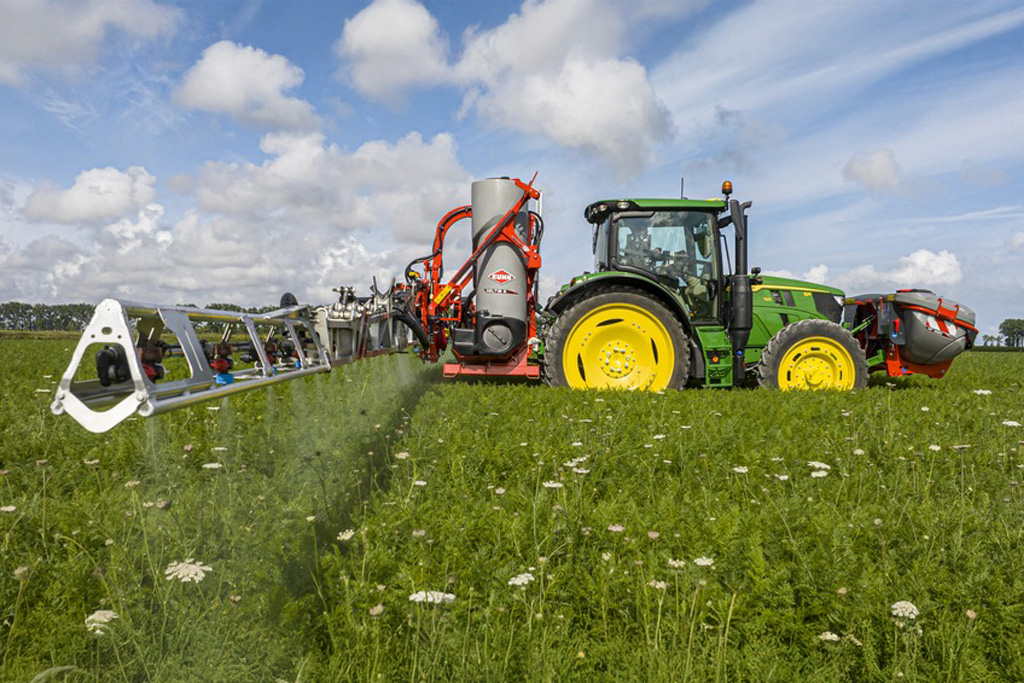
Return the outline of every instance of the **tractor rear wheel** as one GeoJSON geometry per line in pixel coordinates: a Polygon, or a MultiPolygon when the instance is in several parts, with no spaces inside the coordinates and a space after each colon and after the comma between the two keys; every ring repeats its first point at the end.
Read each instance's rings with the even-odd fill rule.
{"type": "Polygon", "coordinates": [[[561,312],[546,336],[543,376],[548,384],[575,388],[622,389],[658,391],[668,388],[681,388],[688,378],[690,355],[689,343],[680,322],[667,307],[638,289],[626,287],[601,287],[561,312]]]}
{"type": "Polygon", "coordinates": [[[845,328],[828,320],[806,319],[788,325],[780,330],[765,346],[758,369],[759,384],[764,387],[786,390],[811,390],[820,389],[851,390],[865,387],[868,379],[868,367],[864,353],[855,339],[845,328]]]}

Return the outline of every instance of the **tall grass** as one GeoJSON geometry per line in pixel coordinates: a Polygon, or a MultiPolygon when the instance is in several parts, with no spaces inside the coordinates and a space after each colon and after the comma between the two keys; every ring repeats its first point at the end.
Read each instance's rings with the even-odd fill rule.
{"type": "Polygon", "coordinates": [[[34,343],[0,340],[2,470],[0,493],[2,546],[0,642],[3,680],[27,680],[56,666],[70,680],[234,681],[529,680],[972,681],[1024,679],[1021,621],[1024,517],[1020,489],[1024,409],[1019,381],[1024,362],[1008,355],[966,354],[943,381],[874,379],[869,389],[851,394],[785,394],[762,391],[695,390],[661,395],[571,392],[530,385],[439,382],[434,371],[405,356],[381,359],[215,404],[126,425],[107,436],[94,436],[48,414],[46,389],[62,369],[65,342],[34,343]],[[191,559],[211,568],[200,583],[183,583],[164,576],[169,563],[191,559]],[[89,634],[83,620],[100,608],[117,612],[103,635],[89,634]],[[913,602],[916,618],[892,616],[897,601],[913,602]]]}

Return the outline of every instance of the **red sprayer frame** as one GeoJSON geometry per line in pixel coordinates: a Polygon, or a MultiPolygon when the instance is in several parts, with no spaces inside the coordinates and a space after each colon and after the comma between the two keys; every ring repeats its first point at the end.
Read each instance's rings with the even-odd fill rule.
{"type": "Polygon", "coordinates": [[[475,324],[475,308],[472,301],[464,301],[462,292],[473,278],[474,269],[483,254],[495,243],[506,242],[520,251],[526,269],[527,315],[527,342],[514,349],[504,358],[476,359],[456,356],[459,362],[444,365],[444,376],[479,375],[540,377],[539,366],[528,362],[531,351],[530,341],[537,337],[536,316],[536,278],[542,263],[537,242],[538,228],[537,217],[531,212],[525,242],[516,234],[515,217],[526,208],[529,201],[539,199],[541,193],[532,186],[536,178],[536,173],[528,184],[513,178],[522,195],[485,236],[452,278],[442,285],[443,250],[446,234],[455,223],[472,216],[472,207],[468,205],[454,209],[441,218],[437,226],[431,255],[423,260],[424,272],[414,294],[412,309],[427,335],[429,343],[421,352],[421,357],[435,363],[448,346],[450,328],[475,324]]]}

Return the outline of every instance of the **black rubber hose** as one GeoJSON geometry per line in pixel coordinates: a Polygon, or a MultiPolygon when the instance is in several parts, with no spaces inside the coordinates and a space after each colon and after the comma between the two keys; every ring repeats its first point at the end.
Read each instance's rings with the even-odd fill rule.
{"type": "Polygon", "coordinates": [[[437,255],[435,254],[431,254],[425,256],[419,257],[412,260],[406,267],[403,272],[407,284],[413,284],[411,279],[409,277],[409,273],[414,266],[427,260],[437,255]]]}
{"type": "Polygon", "coordinates": [[[535,245],[539,248],[544,232],[544,223],[542,218],[539,213],[530,210],[529,214],[536,219],[537,225],[535,232],[533,243],[535,245]]]}
{"type": "Polygon", "coordinates": [[[423,349],[429,348],[429,341],[428,336],[417,318],[405,306],[394,309],[393,316],[398,320],[404,324],[411,330],[423,349]]]}

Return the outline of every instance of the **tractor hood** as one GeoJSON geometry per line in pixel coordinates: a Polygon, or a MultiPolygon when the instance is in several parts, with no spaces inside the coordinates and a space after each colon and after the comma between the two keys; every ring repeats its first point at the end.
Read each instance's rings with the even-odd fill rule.
{"type": "Polygon", "coordinates": [[[755,290],[764,289],[793,290],[824,293],[839,297],[845,297],[844,291],[837,288],[815,283],[788,278],[767,275],[763,275],[759,277],[760,282],[754,286],[755,290]]]}

